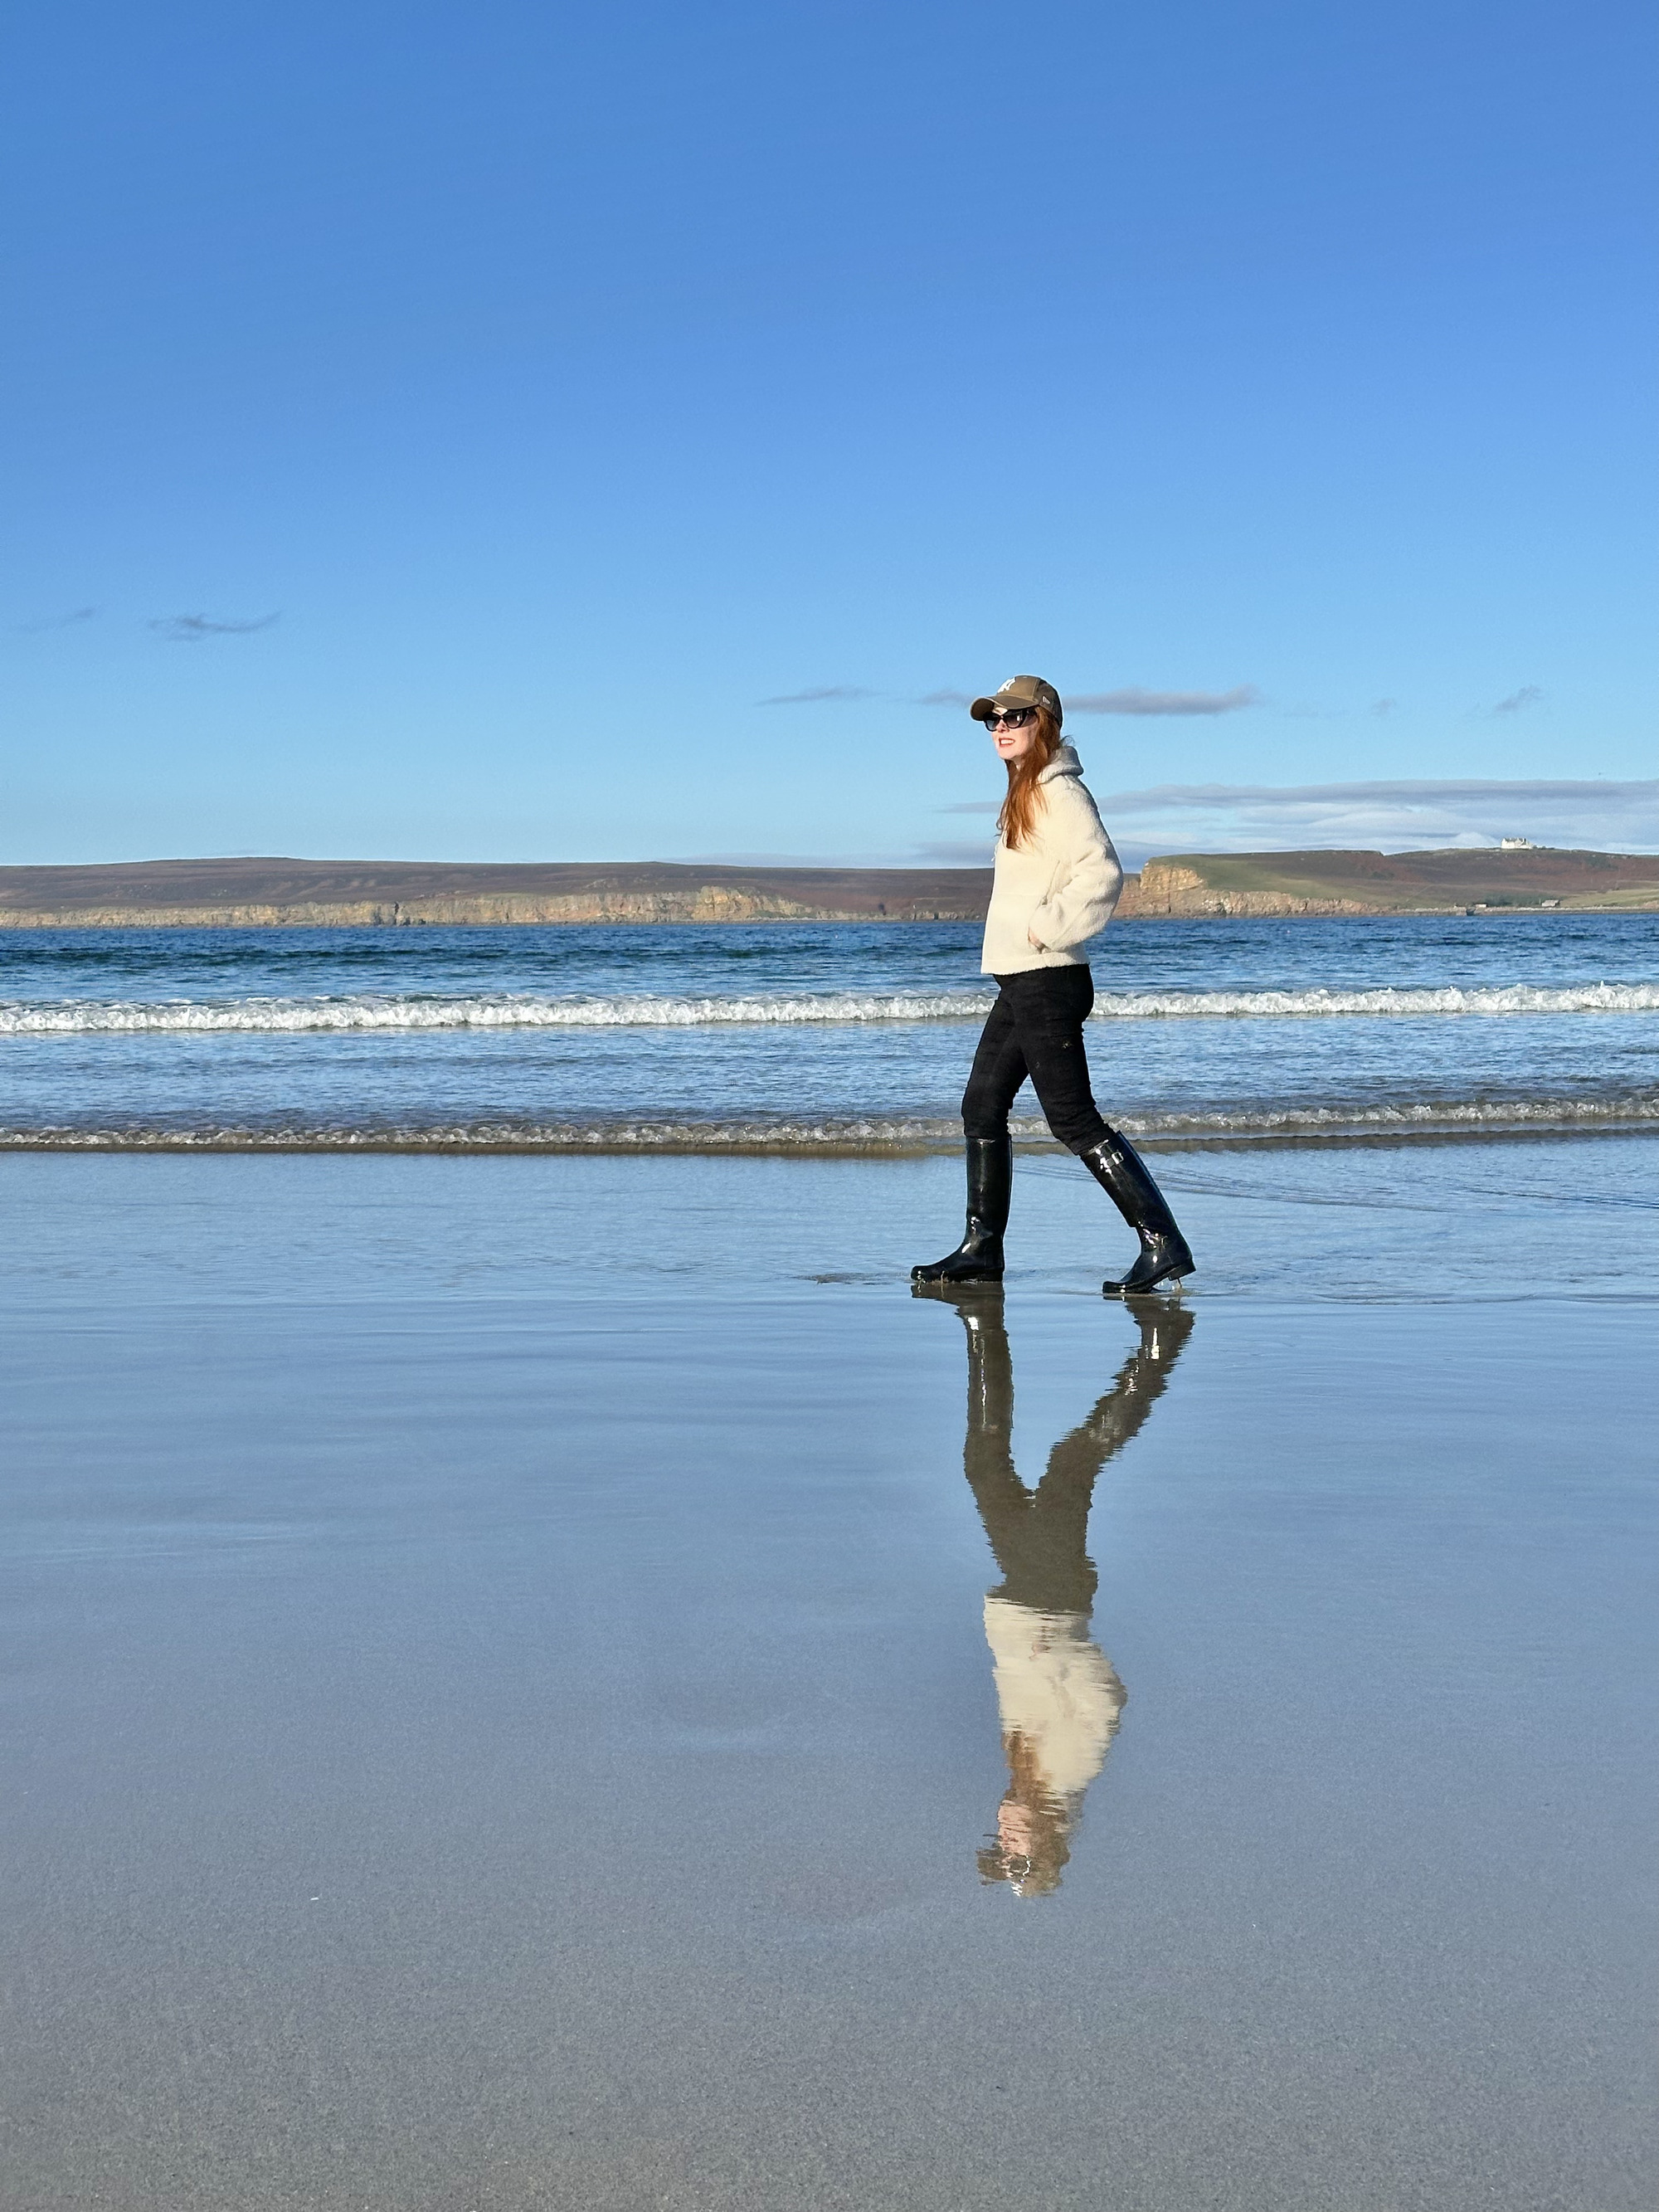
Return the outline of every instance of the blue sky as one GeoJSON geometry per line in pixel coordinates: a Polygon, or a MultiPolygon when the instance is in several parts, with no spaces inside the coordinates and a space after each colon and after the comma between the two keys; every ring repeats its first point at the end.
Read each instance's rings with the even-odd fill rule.
{"type": "Polygon", "coordinates": [[[0,860],[19,862],[241,852],[449,859],[785,857],[904,861],[977,857],[1001,771],[953,697],[1030,670],[1060,684],[1089,776],[1127,850],[1534,838],[1659,847],[1653,736],[1653,19],[1628,1],[1405,0],[1386,9],[1291,4],[76,4],[14,10],[4,66],[12,343],[4,369],[9,526],[0,591],[8,800],[0,860]]]}

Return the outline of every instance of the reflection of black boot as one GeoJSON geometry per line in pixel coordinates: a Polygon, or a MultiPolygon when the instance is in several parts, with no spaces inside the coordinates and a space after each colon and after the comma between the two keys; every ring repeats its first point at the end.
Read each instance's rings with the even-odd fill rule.
{"type": "Polygon", "coordinates": [[[1011,1200],[1012,1140],[1007,1135],[991,1139],[969,1138],[966,1142],[967,1188],[967,1230],[960,1247],[938,1262],[913,1267],[910,1279],[916,1283],[968,1283],[1000,1281],[1004,1273],[1003,1235],[1007,1224],[1011,1200]]]}
{"type": "Polygon", "coordinates": [[[1133,1309],[1140,1328],[1140,1345],[1118,1373],[1113,1389],[1099,1401],[1081,1430],[1110,1458],[1137,1432],[1167,1383],[1170,1373],[1195,1322],[1193,1311],[1172,1299],[1149,1299],[1133,1309]]]}
{"type": "Polygon", "coordinates": [[[1105,1189],[1127,1224],[1136,1231],[1142,1249],[1134,1264],[1123,1279],[1104,1282],[1104,1294],[1133,1294],[1148,1291],[1167,1279],[1181,1278],[1194,1269],[1193,1255],[1153,1177],[1127,1138],[1109,1127],[1106,1138],[1080,1154],[1084,1164],[1105,1189]]]}
{"type": "Polygon", "coordinates": [[[975,1450],[988,1448],[1011,1476],[1013,1388],[1011,1352],[1005,1323],[1002,1295],[957,1301],[957,1310],[966,1328],[968,1355],[967,1458],[971,1464],[975,1450]]]}

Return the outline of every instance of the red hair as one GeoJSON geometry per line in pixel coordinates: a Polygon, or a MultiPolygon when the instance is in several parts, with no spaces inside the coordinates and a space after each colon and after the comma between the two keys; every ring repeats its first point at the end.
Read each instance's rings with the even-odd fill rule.
{"type": "Polygon", "coordinates": [[[1060,726],[1046,708],[1036,708],[1036,731],[1033,744],[1021,758],[1007,761],[1008,789],[996,821],[999,836],[1010,849],[1018,849],[1032,835],[1040,807],[1047,803],[1038,781],[1062,744],[1060,726]]]}

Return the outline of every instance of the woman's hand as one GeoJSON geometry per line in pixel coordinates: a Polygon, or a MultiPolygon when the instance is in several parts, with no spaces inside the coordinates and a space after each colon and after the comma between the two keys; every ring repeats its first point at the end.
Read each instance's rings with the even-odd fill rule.
{"type": "Polygon", "coordinates": [[[1042,953],[1046,951],[1048,948],[1036,935],[1032,930],[1028,927],[1028,942],[1036,952],[1042,953]]]}

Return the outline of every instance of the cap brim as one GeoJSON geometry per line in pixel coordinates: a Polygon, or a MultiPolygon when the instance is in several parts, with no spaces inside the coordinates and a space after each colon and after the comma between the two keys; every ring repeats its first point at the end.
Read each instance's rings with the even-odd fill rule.
{"type": "MultiPolygon", "coordinates": [[[[969,713],[973,719],[983,722],[988,720],[994,713],[998,711],[1000,702],[994,699],[988,697],[981,697],[970,703],[969,713]]],[[[1005,708],[1010,703],[1005,700],[1000,703],[1005,708]]]]}

